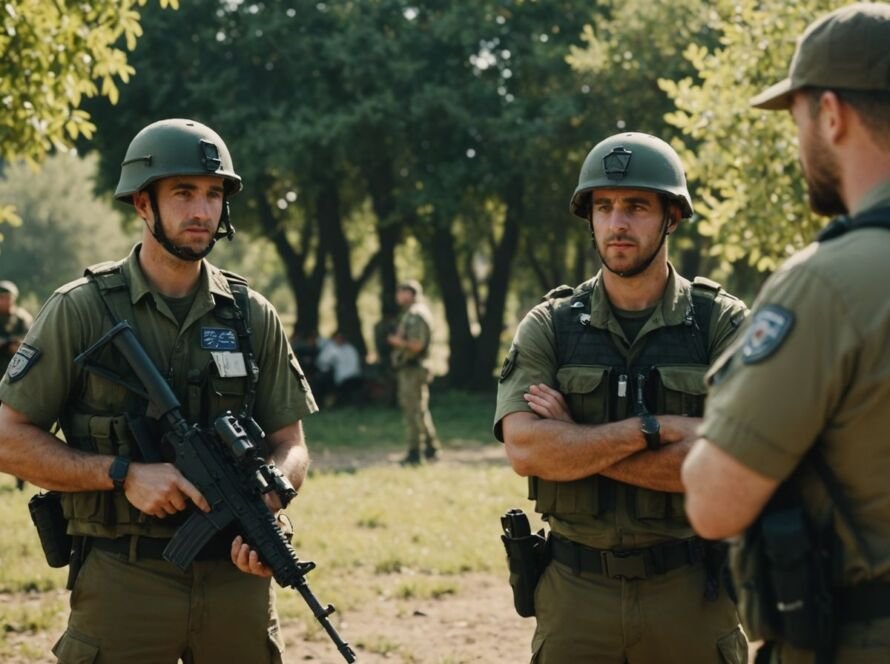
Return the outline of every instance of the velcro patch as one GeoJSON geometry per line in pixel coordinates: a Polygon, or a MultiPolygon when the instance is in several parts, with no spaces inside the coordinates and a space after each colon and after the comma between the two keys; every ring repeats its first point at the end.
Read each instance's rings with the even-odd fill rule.
{"type": "Polygon", "coordinates": [[[41,356],[41,351],[35,347],[22,343],[8,365],[6,372],[9,382],[14,382],[22,378],[41,356]]]}
{"type": "Polygon", "coordinates": [[[755,364],[771,356],[783,343],[794,326],[794,314],[783,307],[776,305],[768,305],[755,312],[750,327],[747,332],[741,353],[743,363],[748,364],[755,364]]]}
{"type": "Polygon", "coordinates": [[[201,348],[208,350],[229,351],[238,349],[237,338],[234,330],[226,328],[201,327],[201,348]]]}
{"type": "Polygon", "coordinates": [[[503,382],[512,372],[515,367],[516,361],[519,351],[517,347],[513,346],[510,349],[505,359],[500,373],[499,382],[503,382]]]}

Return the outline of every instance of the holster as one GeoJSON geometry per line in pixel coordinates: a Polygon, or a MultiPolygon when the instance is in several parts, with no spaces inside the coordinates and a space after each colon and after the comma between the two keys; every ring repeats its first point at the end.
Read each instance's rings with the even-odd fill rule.
{"type": "Polygon", "coordinates": [[[505,547],[510,575],[509,580],[513,593],[515,610],[522,617],[531,617],[535,615],[534,596],[535,590],[542,573],[550,561],[549,548],[543,530],[532,534],[527,516],[520,509],[511,509],[500,518],[504,533],[501,537],[505,547]]]}
{"type": "Polygon", "coordinates": [[[49,565],[54,568],[60,568],[69,564],[72,550],[72,538],[67,532],[67,523],[64,517],[61,502],[61,493],[51,492],[35,494],[29,501],[28,505],[32,520],[37,530],[41,546],[49,565]]]}
{"type": "Polygon", "coordinates": [[[821,651],[829,650],[833,647],[834,628],[834,605],[832,589],[832,547],[829,528],[824,532],[817,532],[800,505],[793,505],[768,512],[762,516],[760,525],[762,534],[765,558],[768,563],[769,578],[778,620],[777,629],[785,642],[797,648],[821,651]]]}

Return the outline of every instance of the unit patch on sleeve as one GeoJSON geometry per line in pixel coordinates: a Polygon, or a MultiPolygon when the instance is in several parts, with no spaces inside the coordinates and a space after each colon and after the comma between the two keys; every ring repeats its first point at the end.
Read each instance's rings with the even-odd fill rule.
{"type": "Polygon", "coordinates": [[[22,343],[8,365],[6,372],[10,383],[14,382],[22,378],[39,359],[41,354],[40,350],[27,344],[22,343]]]}
{"type": "Polygon", "coordinates": [[[755,364],[767,358],[780,348],[794,326],[794,314],[783,307],[776,305],[767,305],[755,313],[750,326],[747,332],[741,353],[743,363],[748,364],[755,364]]]}
{"type": "Polygon", "coordinates": [[[226,328],[201,327],[201,348],[206,350],[229,351],[237,349],[237,339],[234,330],[226,328]]]}
{"type": "Polygon", "coordinates": [[[510,349],[505,359],[500,373],[499,382],[503,382],[512,372],[515,367],[517,357],[519,353],[519,349],[513,345],[510,349]]]}

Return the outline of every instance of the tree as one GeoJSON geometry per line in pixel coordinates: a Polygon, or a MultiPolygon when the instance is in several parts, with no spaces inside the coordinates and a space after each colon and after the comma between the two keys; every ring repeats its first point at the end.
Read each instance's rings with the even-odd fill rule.
{"type": "Polygon", "coordinates": [[[786,76],[796,40],[807,24],[820,15],[846,3],[833,0],[802,0],[793,4],[775,0],[720,0],[712,5],[708,17],[711,28],[720,35],[720,45],[714,49],[691,43],[683,54],[696,69],[696,76],[677,81],[661,80],[661,85],[677,106],[667,117],[669,123],[680,129],[696,148],[682,152],[690,177],[697,182],[700,232],[713,240],[709,253],[721,261],[722,270],[728,274],[736,263],[747,264],[761,271],[773,270],[783,259],[808,242],[822,223],[808,210],[797,154],[796,133],[789,115],[750,109],[748,99],[786,76]]]}
{"type": "MultiPolygon", "coordinates": [[[[116,79],[126,83],[134,70],[127,62],[126,52],[118,46],[121,38],[131,51],[142,32],[136,7],[145,5],[148,0],[101,0],[68,4],[45,0],[8,0],[4,5],[0,26],[0,161],[7,162],[20,158],[36,163],[54,149],[65,149],[81,136],[89,138],[96,131],[88,113],[80,108],[83,98],[103,95],[115,104],[119,94],[116,79]]],[[[3,203],[0,207],[0,222],[17,220],[13,207],[3,203]]],[[[159,0],[162,7],[178,7],[178,0],[159,0]]]]}
{"type": "Polygon", "coordinates": [[[44,301],[59,285],[80,277],[88,265],[125,255],[134,240],[121,231],[122,219],[119,211],[92,195],[91,184],[96,168],[96,157],[83,159],[70,152],[55,154],[45,159],[42,168],[36,173],[23,160],[8,165],[0,182],[0,198],[13,203],[25,223],[11,229],[2,246],[3,278],[14,279],[22,292],[44,301]]]}

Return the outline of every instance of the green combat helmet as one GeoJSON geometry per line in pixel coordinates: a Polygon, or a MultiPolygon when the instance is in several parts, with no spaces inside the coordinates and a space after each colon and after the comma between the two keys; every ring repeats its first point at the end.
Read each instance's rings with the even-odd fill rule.
{"type": "MultiPolygon", "coordinates": [[[[230,220],[228,198],[242,190],[241,177],[235,172],[229,151],[221,137],[209,127],[195,121],[186,119],[167,119],[150,124],[141,130],[131,141],[121,166],[120,178],[114,195],[117,200],[131,204],[133,194],[145,189],[152,183],[165,177],[213,175],[223,177],[226,197],[218,230],[206,250],[199,255],[191,250],[174,246],[165,235],[161,223],[156,223],[152,232],[156,239],[173,255],[186,260],[199,260],[208,254],[217,239],[224,237],[231,240],[235,231],[230,220]]],[[[154,193],[148,189],[155,218],[161,220],[154,193]]]]}
{"type": "Polygon", "coordinates": [[[693,214],[692,204],[680,158],[669,144],[654,136],[642,133],[630,132],[612,136],[598,143],[588,154],[581,168],[578,184],[570,201],[570,209],[573,214],[586,220],[590,217],[590,191],[599,188],[624,188],[654,191],[675,200],[681,208],[683,218],[690,218],[693,214]]]}

